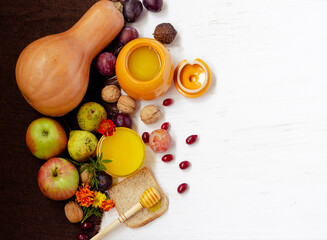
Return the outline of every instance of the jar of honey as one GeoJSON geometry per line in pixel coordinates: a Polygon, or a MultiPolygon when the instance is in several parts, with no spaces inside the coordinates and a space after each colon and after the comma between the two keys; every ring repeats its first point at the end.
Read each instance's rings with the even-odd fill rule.
{"type": "Polygon", "coordinates": [[[124,46],[117,57],[116,66],[116,73],[117,79],[123,91],[131,97],[137,100],[152,100],[164,94],[169,88],[172,82],[174,73],[174,67],[171,55],[170,54],[163,44],[154,39],[146,38],[138,38],[131,41],[124,46]]]}

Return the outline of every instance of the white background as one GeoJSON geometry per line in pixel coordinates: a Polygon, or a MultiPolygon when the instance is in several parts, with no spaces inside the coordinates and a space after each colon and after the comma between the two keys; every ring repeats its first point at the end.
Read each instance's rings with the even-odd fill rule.
{"type": "MultiPolygon", "coordinates": [[[[171,22],[178,32],[175,42],[167,46],[176,65],[184,59],[191,61],[198,57],[207,62],[212,72],[213,82],[207,94],[195,99],[189,99],[179,94],[173,85],[164,96],[149,102],[139,102],[138,110],[133,117],[135,130],[140,134],[158,128],[167,120],[171,125],[170,132],[174,143],[167,153],[171,153],[176,157],[173,162],[165,163],[161,161],[162,154],[154,154],[148,146],[145,165],[152,171],[161,187],[170,200],[169,210],[161,217],[139,229],[131,229],[123,225],[109,234],[105,239],[291,239],[327,239],[327,26],[327,1],[320,0],[214,0],[164,0],[164,7],[159,14],[145,11],[134,25],[142,37],[151,37],[156,25],[163,22],[171,22]],[[138,116],[140,108],[150,103],[160,106],[164,117],[158,122],[149,126],[142,123],[138,116]],[[191,146],[185,144],[186,137],[192,134],[199,134],[198,142],[191,146]],[[193,164],[186,172],[179,169],[178,164],[186,159],[193,164]],[[178,194],[176,190],[179,184],[185,182],[191,187],[183,194],[178,194]],[[162,101],[169,97],[174,98],[174,104],[163,108],[162,101]]],[[[104,215],[102,229],[118,216],[115,209],[104,215]]]]}

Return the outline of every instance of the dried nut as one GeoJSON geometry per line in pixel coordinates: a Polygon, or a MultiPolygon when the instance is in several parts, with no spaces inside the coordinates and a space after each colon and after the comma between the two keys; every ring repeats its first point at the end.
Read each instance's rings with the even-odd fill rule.
{"type": "Polygon", "coordinates": [[[146,124],[151,124],[157,121],[160,117],[161,113],[159,109],[156,106],[152,105],[148,105],[143,108],[140,113],[141,120],[146,124]]]}
{"type": "Polygon", "coordinates": [[[64,208],[65,214],[67,218],[71,223],[75,223],[80,222],[83,218],[83,211],[81,207],[75,202],[73,201],[71,201],[67,203],[64,208]]]}
{"type": "Polygon", "coordinates": [[[170,44],[175,38],[177,34],[177,32],[171,23],[162,23],[158,25],[157,25],[153,34],[155,39],[164,44],[170,44]]]}
{"type": "Polygon", "coordinates": [[[87,166],[82,165],[81,169],[85,169],[84,168],[86,169],[84,170],[83,171],[80,175],[81,182],[86,184],[91,185],[92,178],[93,178],[91,173],[89,172],[88,168],[85,168],[87,166]]]}
{"type": "Polygon", "coordinates": [[[113,85],[106,85],[102,90],[101,94],[102,98],[105,102],[112,103],[117,102],[121,94],[121,92],[119,88],[117,86],[113,85]]]}
{"type": "Polygon", "coordinates": [[[136,103],[134,99],[126,95],[121,95],[119,99],[117,105],[118,110],[124,113],[128,113],[129,114],[134,112],[136,107],[136,103]]]}

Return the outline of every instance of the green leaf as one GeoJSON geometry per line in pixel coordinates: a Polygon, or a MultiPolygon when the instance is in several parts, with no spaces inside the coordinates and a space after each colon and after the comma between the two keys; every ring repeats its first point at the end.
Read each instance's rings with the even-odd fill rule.
{"type": "Polygon", "coordinates": [[[73,160],[74,159],[65,158],[65,159],[75,165],[77,168],[83,165],[83,163],[73,160]]]}
{"type": "Polygon", "coordinates": [[[90,158],[90,163],[92,166],[96,164],[96,161],[92,158],[90,158]]]}
{"type": "Polygon", "coordinates": [[[102,217],[102,213],[100,212],[95,212],[94,215],[100,217],[102,217]]]}
{"type": "Polygon", "coordinates": [[[97,191],[98,189],[98,185],[99,181],[97,177],[97,176],[96,172],[93,176],[91,183],[91,187],[96,189],[97,191]]]}
{"type": "Polygon", "coordinates": [[[79,170],[80,174],[84,172],[88,167],[85,163],[84,166],[83,164],[80,168],[80,172],[79,170]]]}
{"type": "Polygon", "coordinates": [[[102,215],[102,214],[99,208],[95,208],[90,206],[91,207],[85,208],[87,207],[83,207],[83,210],[84,216],[81,222],[83,223],[86,219],[93,215],[101,217],[102,215]]]}
{"type": "Polygon", "coordinates": [[[102,163],[109,163],[113,161],[111,160],[106,159],[102,160],[102,163]]]}
{"type": "Polygon", "coordinates": [[[99,170],[101,171],[105,171],[106,169],[105,165],[101,163],[99,166],[99,170]]]}

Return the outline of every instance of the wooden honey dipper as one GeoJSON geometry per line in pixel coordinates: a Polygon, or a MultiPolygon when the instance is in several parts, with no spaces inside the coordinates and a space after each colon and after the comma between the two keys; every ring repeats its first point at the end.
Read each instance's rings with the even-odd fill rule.
{"type": "Polygon", "coordinates": [[[108,232],[112,230],[121,223],[123,223],[130,217],[140,210],[144,207],[146,208],[150,208],[156,204],[161,198],[161,197],[158,191],[153,187],[150,188],[143,192],[142,196],[140,198],[140,202],[139,202],[132,207],[123,214],[112,223],[105,228],[100,232],[94,236],[91,240],[99,240],[103,238],[108,232]]]}

